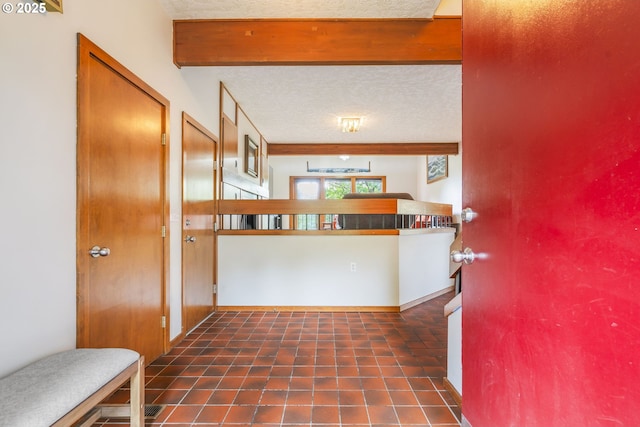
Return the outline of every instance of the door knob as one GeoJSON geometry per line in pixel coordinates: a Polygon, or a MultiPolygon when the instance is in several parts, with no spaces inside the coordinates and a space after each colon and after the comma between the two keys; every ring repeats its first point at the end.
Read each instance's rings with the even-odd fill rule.
{"type": "Polygon", "coordinates": [[[99,246],[95,246],[90,249],[89,254],[93,257],[95,258],[100,257],[105,257],[109,255],[110,255],[110,249],[106,247],[100,248],[99,246]]]}
{"type": "Polygon", "coordinates": [[[473,249],[466,247],[463,252],[455,250],[451,252],[450,257],[452,262],[459,263],[463,262],[466,264],[470,264],[474,262],[476,255],[472,250],[473,249]]]}
{"type": "Polygon", "coordinates": [[[184,241],[188,243],[190,242],[194,242],[196,241],[196,237],[194,236],[189,236],[187,235],[184,240],[186,240],[184,241]]]}
{"type": "Polygon", "coordinates": [[[468,223],[474,220],[478,215],[476,212],[471,209],[471,208],[467,207],[461,211],[461,220],[464,222],[468,223]]]}

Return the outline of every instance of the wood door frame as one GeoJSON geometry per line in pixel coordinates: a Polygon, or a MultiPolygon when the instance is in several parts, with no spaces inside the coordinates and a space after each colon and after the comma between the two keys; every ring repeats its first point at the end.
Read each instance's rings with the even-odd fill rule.
{"type": "MultiPolygon", "coordinates": [[[[213,237],[214,241],[213,262],[213,282],[217,285],[217,257],[218,253],[217,236],[215,229],[217,218],[219,191],[219,172],[218,161],[220,149],[220,142],[218,138],[203,125],[183,110],[182,115],[182,141],[184,150],[185,128],[186,124],[191,126],[209,138],[214,141],[213,153],[214,159],[214,169],[212,178],[213,190],[213,209],[212,214],[214,221],[214,230],[213,237]]],[[[182,305],[181,314],[182,319],[181,338],[190,331],[185,330],[186,321],[185,298],[185,290],[184,261],[182,261],[181,278],[182,305]]],[[[213,312],[217,311],[217,291],[213,296],[213,312]]],[[[184,208],[184,186],[181,186],[181,197],[184,208]]],[[[184,183],[184,166],[181,169],[181,182],[184,183]]],[[[181,234],[183,225],[181,217],[181,234]]],[[[182,251],[182,257],[184,257],[184,251],[182,251]]],[[[184,151],[183,153],[183,163],[184,161],[184,151]]]]}
{"type": "Polygon", "coordinates": [[[170,316],[169,291],[170,239],[169,224],[170,205],[169,190],[169,133],[170,101],[163,96],[82,34],[77,32],[77,166],[76,175],[77,179],[76,234],[76,266],[77,306],[76,329],[76,345],[81,346],[88,338],[84,325],[87,317],[85,289],[81,285],[86,282],[85,276],[89,269],[89,258],[86,252],[87,248],[81,247],[80,242],[88,241],[90,228],[89,219],[86,214],[89,197],[88,169],[89,161],[89,153],[82,149],[89,137],[88,130],[83,121],[83,117],[89,114],[88,86],[89,82],[88,67],[89,60],[93,57],[134,85],[161,105],[164,111],[162,123],[164,137],[162,143],[164,147],[162,151],[163,164],[162,197],[164,231],[163,248],[163,260],[161,292],[162,308],[165,324],[163,331],[163,352],[166,353],[170,347],[170,316]]]}

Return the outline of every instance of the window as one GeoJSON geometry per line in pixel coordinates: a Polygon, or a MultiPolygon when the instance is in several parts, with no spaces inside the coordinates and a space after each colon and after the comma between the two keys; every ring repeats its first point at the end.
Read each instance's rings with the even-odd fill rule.
{"type": "MultiPolygon", "coordinates": [[[[385,192],[386,188],[386,177],[330,177],[320,176],[318,177],[291,177],[291,186],[290,195],[291,199],[341,199],[346,194],[354,192],[361,193],[385,192]]],[[[328,224],[332,225],[332,219],[330,214],[319,216],[321,215],[295,215],[295,229],[302,230],[317,230],[323,228],[328,224]]]]}
{"type": "Polygon", "coordinates": [[[355,188],[357,193],[378,193],[385,192],[384,187],[384,183],[382,179],[360,178],[356,178],[355,183],[355,188]]]}
{"type": "Polygon", "coordinates": [[[324,199],[340,199],[346,194],[352,192],[352,184],[350,179],[344,179],[325,178],[323,187],[324,191],[324,199]]]}
{"type": "MultiPolygon", "coordinates": [[[[316,179],[299,178],[294,183],[293,199],[305,200],[314,199],[319,199],[321,194],[320,191],[320,181],[316,179]]],[[[307,230],[310,229],[319,229],[319,220],[318,215],[295,215],[295,229],[307,230]]]]}

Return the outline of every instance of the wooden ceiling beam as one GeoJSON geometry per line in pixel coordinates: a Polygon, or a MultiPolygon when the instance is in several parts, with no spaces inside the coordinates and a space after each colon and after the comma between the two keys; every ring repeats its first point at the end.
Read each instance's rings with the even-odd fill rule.
{"type": "Polygon", "coordinates": [[[455,155],[459,153],[459,145],[456,141],[447,143],[354,143],[346,144],[324,143],[270,143],[268,146],[268,156],[301,155],[413,155],[455,155]]]}
{"type": "Polygon", "coordinates": [[[461,64],[461,18],[455,17],[430,19],[236,19],[214,20],[177,20],[173,22],[174,36],[174,61],[177,66],[221,66],[276,65],[324,65],[461,64]]]}

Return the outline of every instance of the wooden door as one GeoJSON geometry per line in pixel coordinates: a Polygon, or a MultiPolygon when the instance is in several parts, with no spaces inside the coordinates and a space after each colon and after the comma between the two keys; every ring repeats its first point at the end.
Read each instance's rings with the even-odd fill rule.
{"type": "Polygon", "coordinates": [[[183,199],[182,203],[183,225],[182,242],[183,294],[183,320],[187,333],[215,310],[214,276],[215,268],[214,202],[216,198],[215,191],[216,173],[215,162],[217,150],[217,140],[214,135],[187,114],[183,112],[183,199]]]}
{"type": "Polygon", "coordinates": [[[78,292],[77,347],[125,347],[141,352],[149,363],[165,351],[165,284],[168,259],[166,231],[167,217],[166,176],[167,164],[163,142],[168,120],[169,102],[87,39],[79,34],[78,97],[78,137],[77,284],[78,292]],[[92,247],[101,248],[102,254],[89,255],[92,247]]]}
{"type": "Polygon", "coordinates": [[[640,110],[640,2],[623,0],[602,1],[594,0],[543,2],[502,1],[464,1],[463,17],[463,202],[479,214],[472,222],[463,225],[463,245],[487,256],[463,267],[463,413],[471,426],[637,426],[640,403],[640,249],[640,110]]]}

